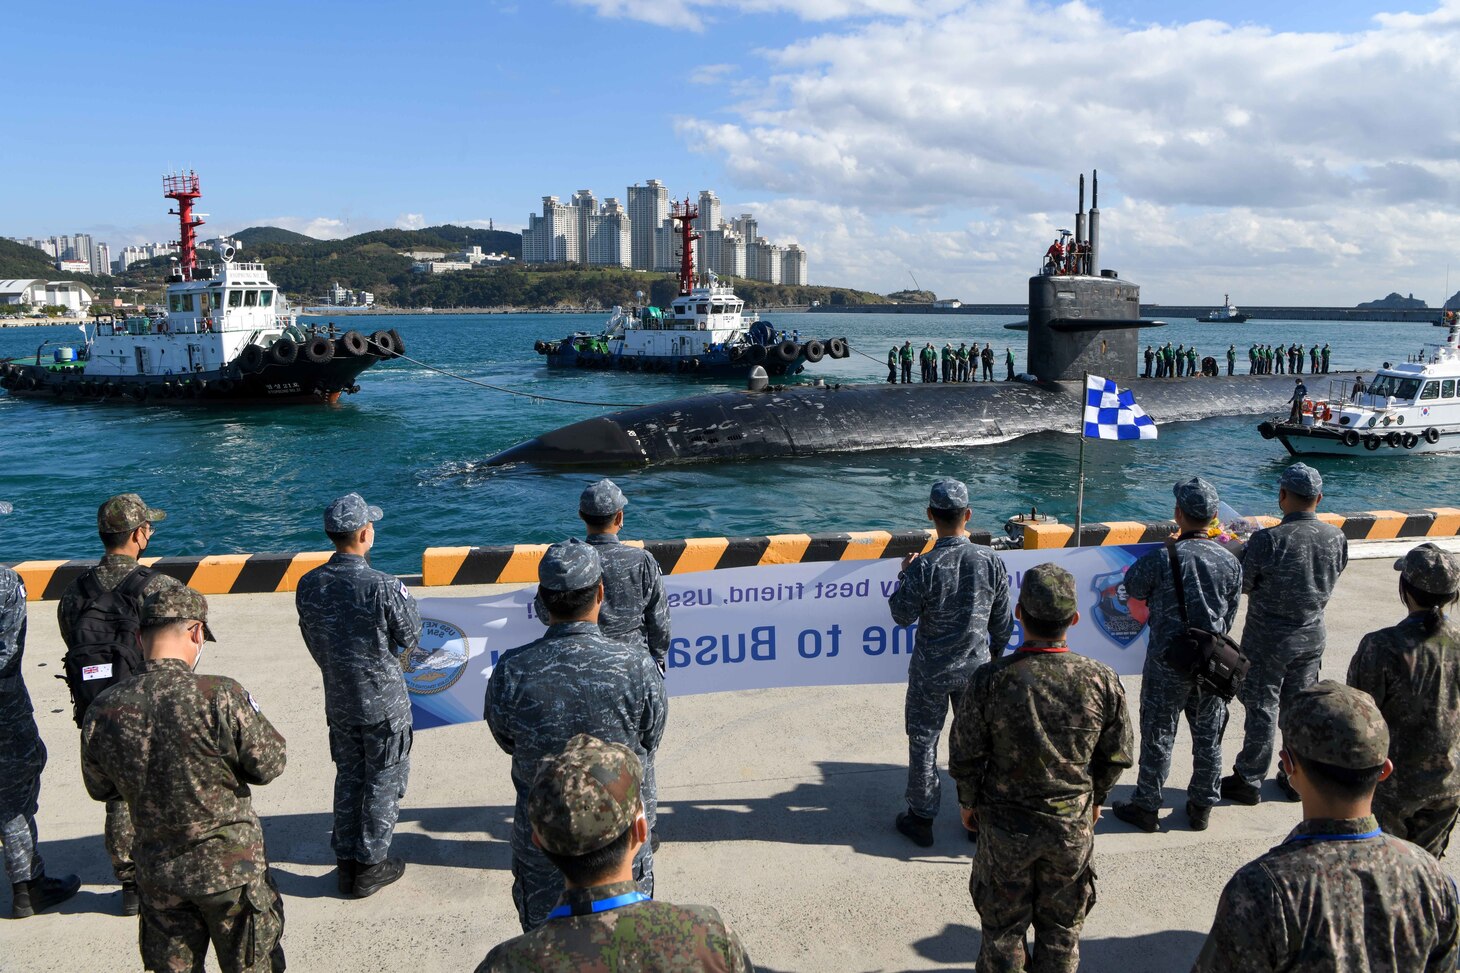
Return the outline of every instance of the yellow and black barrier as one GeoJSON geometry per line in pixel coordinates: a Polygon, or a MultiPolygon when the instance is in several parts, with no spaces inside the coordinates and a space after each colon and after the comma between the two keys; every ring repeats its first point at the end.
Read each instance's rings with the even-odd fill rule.
{"type": "MultiPolygon", "coordinates": [[[[244,593],[268,593],[293,591],[304,573],[326,562],[331,555],[325,551],[293,554],[245,554],[180,557],[142,558],[140,562],[191,586],[205,595],[244,593]]],[[[29,561],[11,565],[25,582],[28,600],[57,600],[70,584],[98,562],[94,560],[29,561]]]]}
{"type": "MultiPolygon", "coordinates": [[[[1460,536],[1460,508],[1441,507],[1415,512],[1373,511],[1345,514],[1319,512],[1319,518],[1342,529],[1347,538],[1356,541],[1460,536]]],[[[1073,524],[1024,524],[1023,548],[1027,550],[1087,546],[1105,546],[1161,542],[1169,538],[1176,528],[1173,521],[1157,522],[1115,522],[1082,524],[1080,544],[1075,543],[1073,524]]],[[[1279,517],[1257,516],[1252,518],[1264,526],[1271,526],[1281,521],[1279,517]]]]}
{"type": "MultiPolygon", "coordinates": [[[[871,531],[819,534],[787,534],[756,537],[714,537],[659,541],[626,541],[630,545],[644,548],[654,556],[665,575],[763,565],[898,558],[931,550],[936,536],[930,528],[908,531],[871,531]]],[[[430,548],[423,554],[422,583],[427,586],[537,582],[537,566],[548,544],[487,547],[430,548]]],[[[989,533],[974,533],[972,538],[979,543],[989,543],[989,533]]]]}

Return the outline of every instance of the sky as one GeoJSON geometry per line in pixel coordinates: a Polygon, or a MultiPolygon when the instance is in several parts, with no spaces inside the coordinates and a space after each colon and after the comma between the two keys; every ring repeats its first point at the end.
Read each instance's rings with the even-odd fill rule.
{"type": "Polygon", "coordinates": [[[184,166],[200,172],[207,235],[276,224],[320,237],[451,222],[520,230],[545,195],[625,196],[626,185],[658,177],[680,198],[713,188],[730,214],[754,211],[767,238],[808,249],[810,282],[888,292],[913,284],[968,302],[1019,302],[1058,228],[1073,228],[1078,173],[1101,172],[1102,264],[1141,284],[1145,302],[1347,305],[1397,291],[1437,304],[1460,288],[1460,0],[1196,3],[1173,0],[1043,3],[1015,0],[449,0],[411,5],[364,0],[224,5],[76,0],[59,23],[52,6],[32,3],[6,13],[10,44],[2,67],[10,135],[0,157],[0,236],[85,233],[118,247],[176,236],[159,177],[184,166]]]}

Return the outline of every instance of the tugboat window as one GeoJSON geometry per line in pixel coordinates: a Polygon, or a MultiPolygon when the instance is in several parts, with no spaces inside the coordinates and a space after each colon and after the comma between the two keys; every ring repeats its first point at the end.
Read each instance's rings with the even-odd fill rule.
{"type": "Polygon", "coordinates": [[[209,309],[217,310],[223,307],[221,290],[215,290],[209,291],[209,309]]]}
{"type": "Polygon", "coordinates": [[[253,289],[244,291],[244,306],[249,307],[254,307],[258,306],[258,291],[253,289]]]}
{"type": "Polygon", "coordinates": [[[1421,383],[1419,379],[1411,378],[1403,378],[1391,375],[1379,375],[1367,390],[1370,394],[1381,397],[1391,397],[1408,400],[1413,399],[1420,389],[1421,383]]]}
{"type": "Polygon", "coordinates": [[[273,291],[268,290],[260,291],[260,306],[267,308],[268,307],[272,306],[273,291]]]}
{"type": "Polygon", "coordinates": [[[236,289],[228,291],[228,308],[237,308],[241,306],[242,302],[242,291],[236,289]]]}
{"type": "Polygon", "coordinates": [[[1427,381],[1420,397],[1423,400],[1429,400],[1438,398],[1440,391],[1440,383],[1437,381],[1427,381]]]}
{"type": "Polygon", "coordinates": [[[1447,399],[1455,396],[1455,380],[1445,380],[1442,384],[1442,390],[1441,397],[1447,399]]]}

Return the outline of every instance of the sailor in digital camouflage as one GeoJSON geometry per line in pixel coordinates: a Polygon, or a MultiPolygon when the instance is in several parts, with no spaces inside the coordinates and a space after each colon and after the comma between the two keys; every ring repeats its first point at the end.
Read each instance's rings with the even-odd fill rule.
{"type": "MultiPolygon", "coordinates": [[[[1149,642],[1143,670],[1140,706],[1140,750],[1138,780],[1129,802],[1119,802],[1111,807],[1117,817],[1148,832],[1157,831],[1164,783],[1169,773],[1178,722],[1184,713],[1193,739],[1193,771],[1187,791],[1186,811],[1189,825],[1196,831],[1208,827],[1210,809],[1220,798],[1221,737],[1227,717],[1227,704],[1221,697],[1199,688],[1194,675],[1174,669],[1165,659],[1174,642],[1185,632],[1167,548],[1163,547],[1139,558],[1128,570],[1125,581],[1128,597],[1146,602],[1149,609],[1149,642]]],[[[1188,626],[1222,634],[1229,631],[1237,613],[1242,581],[1240,564],[1232,554],[1207,537],[1206,530],[1220,505],[1216,490],[1205,479],[1194,477],[1174,485],[1175,507],[1173,513],[1179,532],[1175,548],[1183,582],[1188,626]]]]}
{"type": "MultiPolygon", "coordinates": [[[[283,927],[282,904],[269,872],[262,830],[251,803],[250,786],[272,782],[285,769],[286,744],[247,691],[230,677],[194,674],[206,641],[213,641],[204,597],[190,587],[174,586],[145,597],[142,608],[142,639],[147,661],[139,674],[102,692],[88,709],[82,729],[82,767],[86,788],[94,799],[124,799],[136,828],[134,850],[141,901],[139,944],[144,967],[157,973],[202,969],[210,941],[222,973],[276,973],[286,968],[280,940],[283,927]]],[[[109,961],[98,966],[119,969],[123,964],[109,961]]]]}
{"type": "MultiPolygon", "coordinates": [[[[1280,710],[1300,691],[1317,681],[1325,645],[1324,610],[1348,559],[1348,543],[1341,530],[1318,519],[1316,511],[1324,487],[1318,471],[1300,462],[1287,467],[1280,476],[1278,502],[1284,515],[1279,525],[1255,532],[1242,551],[1242,589],[1249,599],[1241,646],[1252,665],[1239,694],[1245,710],[1244,744],[1235,762],[1234,773],[1221,781],[1221,796],[1250,806],[1260,801],[1260,786],[1269,769],[1280,710]]],[[[1277,783],[1291,799],[1297,800],[1280,770],[1277,783]]]]}
{"type": "MultiPolygon", "coordinates": [[[[48,754],[39,734],[22,670],[27,628],[26,588],[19,574],[0,564],[0,837],[6,870],[12,889],[12,918],[24,918],[69,899],[81,886],[78,876],[48,877],[37,844],[36,818],[42,774],[48,754]]],[[[8,502],[0,502],[0,515],[10,514],[13,508],[8,502]]]]}
{"type": "Polygon", "coordinates": [[[969,886],[982,926],[978,971],[1024,969],[1026,932],[1035,929],[1032,970],[1073,972],[1079,967],[1079,938],[1085,915],[1094,902],[1093,829],[1101,807],[1123,770],[1133,765],[1132,731],[1122,684],[1112,668],[1070,650],[1065,631],[1079,620],[1075,577],[1055,564],[1042,564],[1024,573],[1016,613],[1026,636],[1019,649],[977,669],[956,710],[950,743],[949,771],[956,782],[965,826],[979,837],[969,886]]]}
{"type": "Polygon", "coordinates": [[[1373,811],[1384,831],[1420,844],[1438,859],[1444,854],[1460,808],[1460,714],[1455,701],[1460,698],[1460,625],[1445,613],[1454,607],[1460,587],[1460,560],[1428,542],[1418,546],[1394,564],[1400,575],[1400,598],[1409,613],[1399,624],[1365,635],[1350,663],[1347,682],[1373,696],[1389,727],[1394,774],[1377,786],[1373,811]]]}
{"type": "Polygon", "coordinates": [[[363,899],[401,877],[405,861],[388,855],[401,801],[407,790],[412,742],[411,706],[401,667],[419,645],[422,623],[416,603],[400,579],[370,567],[367,558],[375,538],[374,523],[382,518],[381,508],[369,505],[357,492],[336,499],[326,508],[323,527],[336,549],[327,563],[303,575],[296,589],[296,604],[302,636],[322,675],[331,757],[336,766],[332,842],[337,864],[338,892],[363,899]]]}
{"type": "Polygon", "coordinates": [[[541,760],[526,804],[533,842],[565,875],[565,890],[543,926],[493,948],[477,969],[477,973],[605,973],[632,970],[751,972],[754,968],[739,938],[712,907],[680,906],[649,899],[634,880],[633,860],[648,838],[648,827],[640,794],[640,762],[631,748],[582,733],[569,740],[563,752],[541,760]]]}
{"type": "MultiPolygon", "coordinates": [[[[526,802],[541,759],[560,752],[573,737],[583,733],[629,747],[641,763],[659,746],[668,713],[663,678],[650,656],[638,646],[605,637],[596,624],[603,596],[601,563],[596,548],[574,538],[550,547],[539,564],[539,594],[547,610],[549,627],[541,639],[502,654],[490,675],[483,712],[495,740],[512,758],[511,773],[517,796],[512,835],[514,898],[522,928],[527,932],[542,925],[564,890],[563,875],[533,842],[526,802]]],[[[634,855],[632,876],[644,894],[653,895],[652,849],[646,842],[634,855]]],[[[646,785],[642,796],[648,828],[655,826],[656,796],[646,785]]]]}
{"type": "MultiPolygon", "coordinates": [[[[97,512],[97,530],[106,553],[90,573],[103,591],[112,591],[124,583],[135,571],[147,571],[149,575],[141,588],[140,599],[181,585],[169,576],[142,568],[138,560],[147,550],[155,531],[154,525],[167,517],[164,510],[150,507],[137,493],[112,496],[100,505],[97,512]]],[[[138,908],[134,865],[132,860],[133,826],[124,804],[119,800],[109,800],[105,806],[104,842],[116,877],[122,888],[122,913],[135,916],[138,908]]],[[[77,579],[63,593],[56,608],[61,637],[69,649],[75,648],[77,624],[89,603],[83,591],[82,579],[77,579]]],[[[118,678],[129,674],[116,672],[118,678]]]]}
{"type": "Polygon", "coordinates": [[[1368,694],[1330,680],[1298,693],[1282,716],[1283,749],[1279,756],[1303,803],[1304,819],[1281,844],[1237,871],[1222,893],[1210,932],[1193,969],[1195,973],[1298,971],[1448,973],[1456,969],[1460,931],[1456,887],[1437,860],[1413,843],[1383,833],[1370,809],[1375,785],[1390,773],[1390,736],[1383,716],[1368,694]]]}
{"type": "Polygon", "coordinates": [[[896,828],[922,848],[933,845],[932,823],[941,803],[941,787],[937,767],[937,744],[951,705],[955,707],[975,668],[1004,652],[1012,632],[1007,571],[1002,560],[987,546],[972,544],[965,527],[970,517],[968,490],[962,482],[946,478],[932,485],[927,513],[939,537],[927,556],[907,555],[902,564],[898,587],[888,599],[892,618],[898,626],[917,625],[905,704],[905,727],[909,740],[909,772],[905,797],[908,809],[896,818],[896,828]]]}

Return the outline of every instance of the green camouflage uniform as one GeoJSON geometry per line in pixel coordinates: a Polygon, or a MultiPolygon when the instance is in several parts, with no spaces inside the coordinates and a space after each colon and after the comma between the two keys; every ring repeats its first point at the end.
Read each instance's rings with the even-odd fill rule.
{"type": "Polygon", "coordinates": [[[26,590],[20,576],[8,568],[0,566],[0,842],[3,846],[5,865],[11,884],[27,882],[44,874],[44,863],[36,847],[37,835],[35,819],[42,772],[47,760],[47,752],[39,735],[22,671],[27,625],[26,590]]]}

